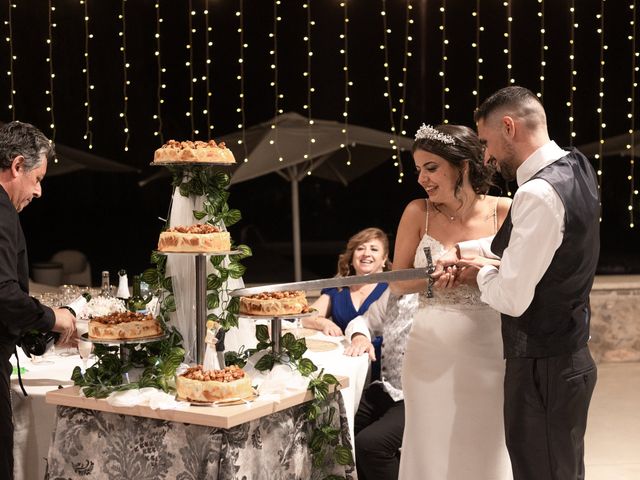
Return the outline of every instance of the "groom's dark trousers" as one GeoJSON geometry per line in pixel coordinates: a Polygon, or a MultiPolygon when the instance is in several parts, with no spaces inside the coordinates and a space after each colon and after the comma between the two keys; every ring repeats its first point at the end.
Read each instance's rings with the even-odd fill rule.
{"type": "Polygon", "coordinates": [[[584,346],[574,353],[544,358],[508,358],[506,362],[504,407],[506,440],[515,480],[581,480],[586,478],[583,459],[584,449],[583,440],[586,428],[588,408],[597,378],[597,370],[588,348],[584,346]]]}

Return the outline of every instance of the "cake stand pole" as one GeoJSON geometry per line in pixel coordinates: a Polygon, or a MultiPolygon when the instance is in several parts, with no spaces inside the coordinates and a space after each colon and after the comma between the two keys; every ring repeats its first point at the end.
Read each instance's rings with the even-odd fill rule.
{"type": "Polygon", "coordinates": [[[280,317],[273,317],[271,320],[271,334],[273,346],[273,352],[279,354],[281,353],[281,326],[282,326],[280,317]]]}
{"type": "Polygon", "coordinates": [[[196,254],[195,259],[196,287],[196,364],[203,364],[205,352],[205,331],[207,312],[207,303],[206,294],[207,288],[206,265],[206,255],[202,254],[196,254]]]}

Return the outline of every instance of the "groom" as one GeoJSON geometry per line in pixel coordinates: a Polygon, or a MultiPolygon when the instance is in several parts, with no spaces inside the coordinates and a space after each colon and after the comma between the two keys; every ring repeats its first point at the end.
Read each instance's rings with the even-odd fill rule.
{"type": "Polygon", "coordinates": [[[519,187],[506,220],[494,238],[461,243],[439,262],[439,268],[457,261],[458,271],[456,282],[477,283],[483,301],[502,313],[502,331],[506,368],[504,388],[504,407],[506,438],[515,480],[584,480],[584,439],[588,408],[597,377],[597,369],[588,349],[590,312],[589,298],[599,253],[599,204],[595,172],[585,157],[577,150],[565,151],[549,138],[544,107],[532,92],[522,87],[510,86],[500,90],[484,101],[474,114],[479,136],[486,146],[485,163],[492,163],[507,181],[516,179],[519,187]],[[488,258],[501,257],[499,268],[488,258]]]}

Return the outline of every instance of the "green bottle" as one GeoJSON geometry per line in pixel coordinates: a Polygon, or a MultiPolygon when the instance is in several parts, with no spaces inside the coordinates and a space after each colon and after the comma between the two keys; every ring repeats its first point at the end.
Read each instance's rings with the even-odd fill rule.
{"type": "Polygon", "coordinates": [[[128,310],[135,312],[147,314],[147,303],[141,294],[141,289],[140,285],[141,281],[141,276],[136,274],[133,278],[133,290],[132,295],[129,299],[127,305],[128,310]]]}

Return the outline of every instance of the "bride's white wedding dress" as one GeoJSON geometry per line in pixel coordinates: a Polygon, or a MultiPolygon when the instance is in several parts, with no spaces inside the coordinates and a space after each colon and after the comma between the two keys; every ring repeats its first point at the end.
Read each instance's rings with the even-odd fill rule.
{"type": "MultiPolygon", "coordinates": [[[[503,392],[504,364],[499,313],[480,301],[478,290],[467,285],[445,292],[434,290],[435,297],[430,299],[421,294],[420,305],[414,316],[413,326],[408,338],[403,362],[402,379],[405,407],[405,424],[399,478],[405,480],[507,480],[513,477],[504,438],[503,409],[503,392]]],[[[435,262],[445,251],[445,247],[426,233],[417,248],[414,267],[426,267],[425,247],[430,247],[435,262]]]]}

